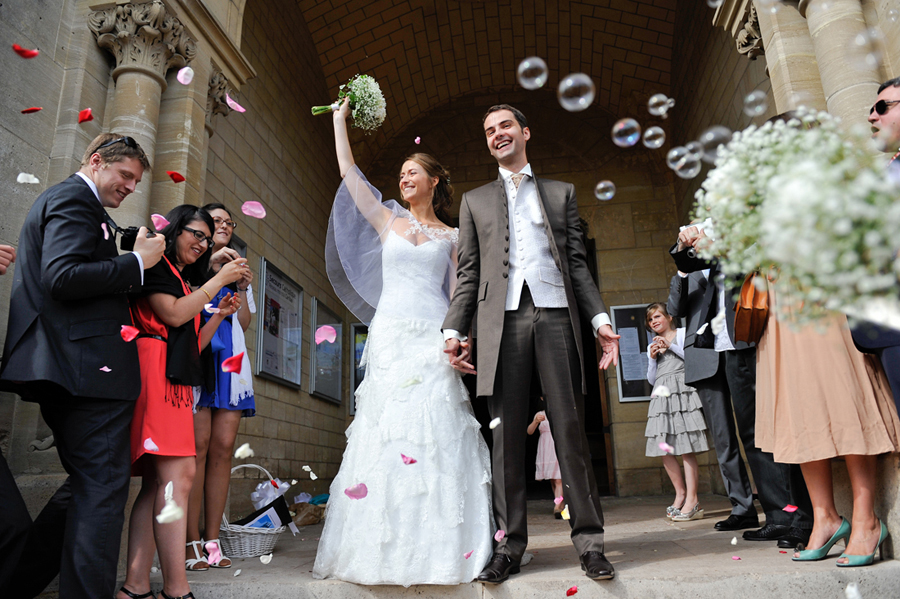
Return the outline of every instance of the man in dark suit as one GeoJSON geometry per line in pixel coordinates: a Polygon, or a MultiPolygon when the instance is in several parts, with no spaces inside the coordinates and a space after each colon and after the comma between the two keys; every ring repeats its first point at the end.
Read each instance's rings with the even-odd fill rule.
{"type": "Polygon", "coordinates": [[[756,397],[756,345],[734,340],[734,288],[730,286],[726,289],[717,262],[708,262],[696,256],[693,248],[705,235],[699,226],[690,226],[680,232],[676,245],[669,250],[680,272],[691,273],[708,269],[708,285],[702,301],[698,322],[700,327],[707,324],[702,334],[696,335],[693,342],[695,346],[722,350],[725,354],[725,373],[738,430],[766,519],[766,525],[760,529],[745,531],[742,536],[747,541],[777,541],[779,547],[792,548],[798,544],[807,542],[812,528],[812,506],[799,464],[784,464],[775,462],[772,454],[760,450],[755,443],[756,397]],[[720,313],[724,313],[725,327],[717,334],[713,331],[712,320],[720,313]],[[799,507],[793,514],[783,511],[788,504],[799,507]]]}
{"type": "Polygon", "coordinates": [[[535,177],[525,154],[530,134],[524,114],[509,105],[491,107],[483,120],[488,147],[501,168],[498,180],[463,195],[460,216],[458,283],[443,325],[448,355],[454,367],[463,372],[474,372],[459,332],[468,332],[477,308],[478,396],[487,396],[491,416],[502,420],[493,433],[493,499],[497,526],[507,534],[496,545],[494,555],[477,580],[497,584],[517,572],[527,544],[525,447],[532,379],[539,378],[565,486],[564,499],[571,515],[572,539],[588,578],[611,579],[615,571],[603,554],[603,517],[583,423],[585,379],[579,311],[590,320],[604,351],[600,369],[617,363],[618,343],[599,293],[588,270],[573,185],[535,177]]]}
{"type": "MultiPolygon", "coordinates": [[[[900,166],[898,146],[900,137],[900,77],[885,82],[879,87],[876,102],[871,108],[868,120],[873,128],[873,136],[881,141],[886,151],[893,154],[889,167],[892,176],[900,182],[900,166]]],[[[900,413],[900,331],[885,328],[872,323],[865,322],[852,329],[852,335],[854,342],[860,351],[878,355],[888,377],[897,409],[900,413]]]]}
{"type": "MultiPolygon", "coordinates": [[[[0,387],[40,404],[42,416],[53,432],[60,459],[69,476],[72,497],[67,504],[60,567],[60,599],[110,597],[114,589],[130,469],[129,428],[135,400],[140,392],[140,374],[136,347],[121,338],[120,326],[132,324],[126,292],[140,289],[144,270],[158,263],[164,250],[164,240],[140,228],[131,253],[119,255],[115,243],[115,225],[105,209],[119,207],[150,167],[146,154],[132,138],[103,133],[90,143],[77,173],[41,194],[27,215],[20,236],[11,297],[8,329],[0,371],[0,387]]],[[[51,546],[58,534],[45,530],[51,546]]],[[[41,531],[32,530],[29,535],[41,537],[41,531]]]]}
{"type": "Polygon", "coordinates": [[[687,274],[680,271],[672,278],[667,306],[670,315],[686,319],[684,350],[685,383],[697,389],[707,423],[712,436],[719,466],[725,489],[733,508],[728,518],[715,523],[715,530],[728,531],[759,527],[759,521],[753,502],[752,490],[738,443],[733,412],[725,368],[726,353],[715,348],[701,348],[694,343],[698,330],[702,326],[706,292],[713,283],[709,281],[705,270],[687,274]]]}

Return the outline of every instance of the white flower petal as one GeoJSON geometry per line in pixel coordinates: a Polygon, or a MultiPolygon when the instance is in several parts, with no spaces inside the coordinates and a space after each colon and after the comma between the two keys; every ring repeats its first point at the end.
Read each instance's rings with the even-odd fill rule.
{"type": "Polygon", "coordinates": [[[234,457],[238,459],[244,459],[255,455],[254,451],[250,448],[249,443],[243,443],[235,452],[234,457]]]}
{"type": "Polygon", "coordinates": [[[260,556],[260,561],[264,564],[269,564],[272,560],[273,555],[271,553],[269,554],[260,556]]]}
{"type": "Polygon", "coordinates": [[[491,420],[489,426],[490,429],[494,429],[501,424],[501,420],[499,417],[491,420]]]}

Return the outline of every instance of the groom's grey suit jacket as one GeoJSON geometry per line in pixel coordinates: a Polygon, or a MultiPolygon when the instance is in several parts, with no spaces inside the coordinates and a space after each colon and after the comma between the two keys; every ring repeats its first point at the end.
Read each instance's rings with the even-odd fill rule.
{"type": "MultiPolygon", "coordinates": [[[[504,322],[509,272],[509,223],[508,200],[502,178],[498,176],[497,180],[464,194],[460,203],[457,286],[442,328],[458,330],[464,336],[469,330],[477,311],[477,331],[473,332],[477,346],[477,396],[493,396],[504,322]]],[[[588,268],[579,220],[575,190],[572,184],[535,177],[536,189],[552,256],[561,273],[580,363],[584,364],[579,311],[588,321],[606,309],[588,268]]],[[[582,367],[582,393],[586,393],[585,374],[582,367]]]]}

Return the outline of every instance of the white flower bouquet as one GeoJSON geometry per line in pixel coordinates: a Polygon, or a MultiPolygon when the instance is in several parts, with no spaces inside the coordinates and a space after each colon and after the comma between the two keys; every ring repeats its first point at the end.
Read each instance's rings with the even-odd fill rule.
{"type": "Polygon", "coordinates": [[[354,127],[362,129],[369,135],[382,125],[386,116],[386,103],[381,88],[375,79],[368,75],[361,75],[357,74],[346,83],[340,86],[337,100],[333,104],[325,106],[316,106],[312,108],[312,115],[318,115],[337,111],[344,99],[349,97],[351,113],[354,127]]]}
{"type": "Polygon", "coordinates": [[[789,288],[793,315],[802,322],[838,310],[898,327],[900,294],[900,186],[888,177],[884,157],[872,151],[865,127],[846,133],[839,129],[839,120],[827,114],[800,108],[795,119],[752,127],[736,135],[727,147],[720,149],[715,167],[697,194],[699,217],[711,217],[717,236],[697,251],[704,257],[719,259],[724,272],[735,274],[773,268],[780,282],[789,288]]]}

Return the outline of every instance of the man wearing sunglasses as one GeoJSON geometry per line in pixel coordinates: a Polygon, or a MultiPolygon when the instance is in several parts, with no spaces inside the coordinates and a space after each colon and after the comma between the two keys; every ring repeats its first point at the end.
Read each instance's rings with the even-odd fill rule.
{"type": "MultiPolygon", "coordinates": [[[[164,253],[164,239],[140,229],[132,252],[120,255],[116,247],[115,224],[105,210],[118,207],[135,189],[150,164],[143,150],[132,138],[103,133],[90,143],[78,172],[43,192],[30,209],[20,234],[10,300],[9,321],[0,372],[0,390],[12,391],[40,405],[42,416],[52,430],[61,462],[70,477],[33,524],[22,542],[0,561],[17,564],[8,580],[0,580],[1,595],[14,598],[35,596],[59,571],[61,599],[112,596],[130,477],[129,426],[141,383],[136,346],[121,339],[121,326],[132,324],[126,292],[141,288],[144,269],[154,266],[164,253]]],[[[8,477],[0,477],[0,498],[19,494],[8,477]]],[[[7,510],[0,510],[0,533],[23,526],[9,521],[7,510]]]]}
{"type": "MultiPolygon", "coordinates": [[[[871,108],[868,120],[872,128],[873,136],[884,150],[893,155],[888,168],[900,178],[900,152],[898,148],[900,144],[900,77],[884,82],[879,88],[876,102],[871,108]]],[[[883,328],[871,323],[864,323],[853,329],[853,340],[861,351],[878,355],[887,374],[898,411],[900,411],[900,331],[883,328]]]]}

